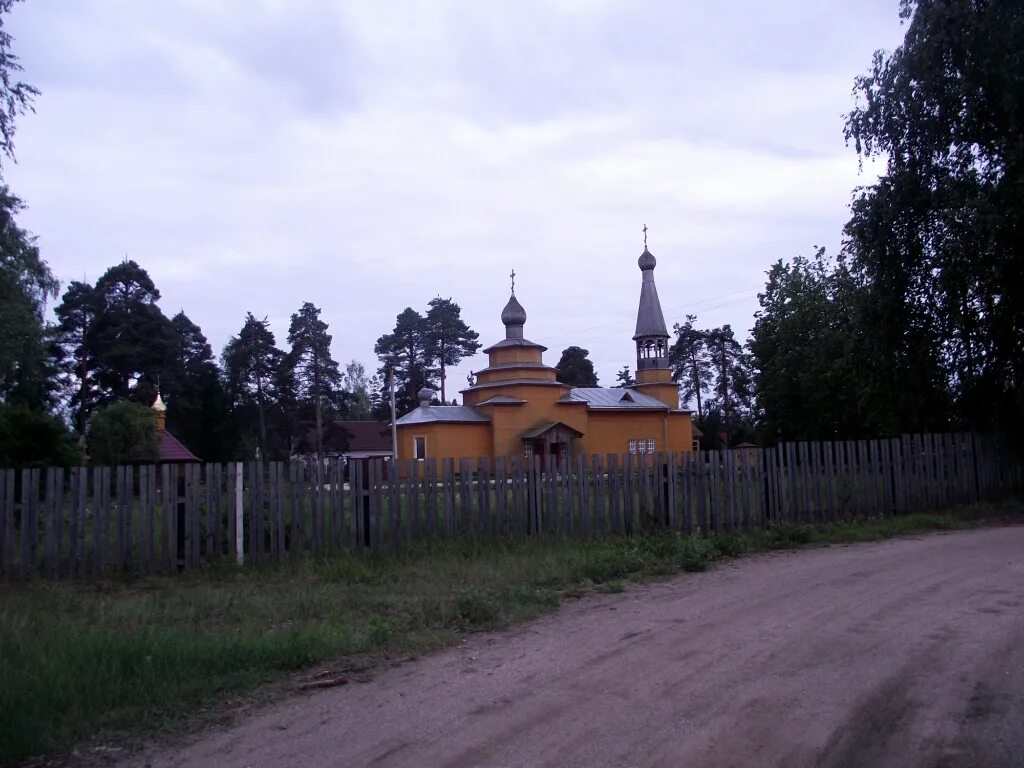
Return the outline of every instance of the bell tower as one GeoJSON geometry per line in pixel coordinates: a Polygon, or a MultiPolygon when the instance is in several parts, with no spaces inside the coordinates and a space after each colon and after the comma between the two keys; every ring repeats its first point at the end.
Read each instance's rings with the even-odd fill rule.
{"type": "Polygon", "coordinates": [[[644,226],[645,248],[637,262],[642,274],[641,290],[637,317],[636,330],[633,336],[636,346],[636,389],[656,397],[674,410],[679,408],[677,383],[673,382],[668,357],[669,335],[664,318],[654,278],[656,260],[646,246],[646,226],[644,226]]]}

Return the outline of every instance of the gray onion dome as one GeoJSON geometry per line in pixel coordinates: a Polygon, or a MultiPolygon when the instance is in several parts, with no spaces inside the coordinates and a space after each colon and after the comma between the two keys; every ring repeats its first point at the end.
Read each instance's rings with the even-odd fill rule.
{"type": "Polygon", "coordinates": [[[646,247],[638,260],[638,265],[641,271],[653,270],[656,265],[656,260],[646,247]]]}
{"type": "Polygon", "coordinates": [[[521,326],[525,324],[527,317],[525,310],[521,305],[513,294],[504,308],[501,314],[501,321],[506,326],[521,326]]]}

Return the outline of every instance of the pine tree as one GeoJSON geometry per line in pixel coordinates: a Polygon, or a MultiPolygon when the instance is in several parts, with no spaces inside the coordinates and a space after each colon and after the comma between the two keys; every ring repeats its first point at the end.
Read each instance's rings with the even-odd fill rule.
{"type": "Polygon", "coordinates": [[[161,391],[167,403],[167,427],[199,456],[208,461],[227,460],[231,453],[230,403],[209,343],[199,327],[190,320],[182,310],[169,321],[175,332],[174,345],[174,359],[169,371],[163,374],[159,382],[161,391]]]}
{"type": "Polygon", "coordinates": [[[425,365],[429,368],[435,366],[439,373],[441,402],[446,402],[446,372],[447,368],[457,365],[465,358],[473,355],[482,345],[477,341],[479,334],[471,329],[461,318],[461,308],[449,298],[438,297],[430,301],[423,328],[425,365]]]}
{"type": "Polygon", "coordinates": [[[631,387],[635,385],[635,379],[632,374],[628,365],[624,365],[622,369],[616,374],[617,387],[631,387]]]}
{"type": "Polygon", "coordinates": [[[381,336],[375,344],[375,351],[381,363],[379,374],[384,388],[392,371],[396,381],[396,406],[398,413],[406,413],[418,405],[417,392],[425,386],[433,387],[434,383],[428,356],[424,317],[408,306],[396,319],[396,324],[392,333],[381,336]]]}
{"type": "Polygon", "coordinates": [[[564,350],[556,367],[557,373],[557,380],[575,387],[598,387],[598,381],[592,361],[588,358],[589,350],[576,346],[570,346],[564,350]]]}
{"type": "Polygon", "coordinates": [[[223,366],[229,394],[237,412],[255,408],[258,422],[258,446],[262,457],[268,458],[268,410],[278,404],[282,364],[285,354],[276,347],[274,335],[266,318],[258,321],[249,311],[243,326],[238,335],[230,339],[223,353],[223,366]]]}
{"type": "Polygon", "coordinates": [[[95,378],[101,402],[112,402],[119,399],[146,400],[150,398],[158,377],[168,370],[174,359],[175,331],[157,304],[160,294],[147,272],[134,261],[126,260],[108,269],[95,285],[96,316],[90,332],[90,342],[95,378]]]}
{"type": "Polygon", "coordinates": [[[323,418],[325,409],[332,417],[336,416],[337,391],[343,382],[337,361],[332,358],[330,348],[332,338],[328,332],[328,325],[320,319],[321,310],[309,302],[305,302],[297,313],[292,315],[288,338],[291,349],[288,359],[293,372],[295,392],[300,404],[313,407],[318,465],[322,465],[323,453],[323,418]]]}
{"type": "Polygon", "coordinates": [[[694,327],[696,315],[687,315],[685,323],[673,325],[676,338],[669,351],[669,359],[673,369],[673,379],[681,385],[681,395],[684,403],[696,402],[698,421],[704,418],[704,395],[708,391],[712,379],[711,366],[708,353],[707,336],[708,332],[694,327]]]}
{"type": "Polygon", "coordinates": [[[74,428],[79,435],[84,435],[90,415],[98,405],[99,393],[94,366],[93,331],[99,311],[99,302],[93,286],[83,282],[71,281],[55,311],[58,321],[57,338],[64,351],[64,388],[68,393],[68,404],[73,414],[74,428]]]}

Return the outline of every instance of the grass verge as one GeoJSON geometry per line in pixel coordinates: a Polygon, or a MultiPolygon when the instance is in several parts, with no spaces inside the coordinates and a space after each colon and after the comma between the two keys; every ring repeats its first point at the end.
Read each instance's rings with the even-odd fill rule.
{"type": "Polygon", "coordinates": [[[1024,514],[1022,504],[973,507],[946,514],[916,515],[819,526],[780,524],[760,532],[703,537],[662,533],[589,542],[551,540],[514,545],[446,543],[416,549],[397,557],[350,556],[304,560],[273,567],[238,570],[226,568],[170,578],[122,579],[76,583],[37,582],[0,587],[0,764],[13,764],[35,755],[62,751],[104,730],[120,738],[182,727],[200,709],[328,661],[341,665],[352,659],[401,658],[446,646],[468,631],[501,627],[554,609],[563,598],[591,591],[620,592],[624,581],[704,570],[717,559],[811,544],[847,543],[971,525],[980,520],[1024,514]]]}

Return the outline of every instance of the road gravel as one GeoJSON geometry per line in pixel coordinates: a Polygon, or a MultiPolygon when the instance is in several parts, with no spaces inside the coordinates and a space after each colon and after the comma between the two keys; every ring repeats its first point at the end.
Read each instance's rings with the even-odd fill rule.
{"type": "Polygon", "coordinates": [[[1024,766],[1024,527],[1008,526],[747,557],[698,573],[571,602],[550,616],[507,631],[474,635],[458,647],[384,671],[371,681],[292,697],[224,730],[203,734],[191,744],[130,757],[128,765],[213,767],[326,766],[448,767],[471,766],[667,766],[692,768],[766,766],[984,768],[1024,766]]]}

